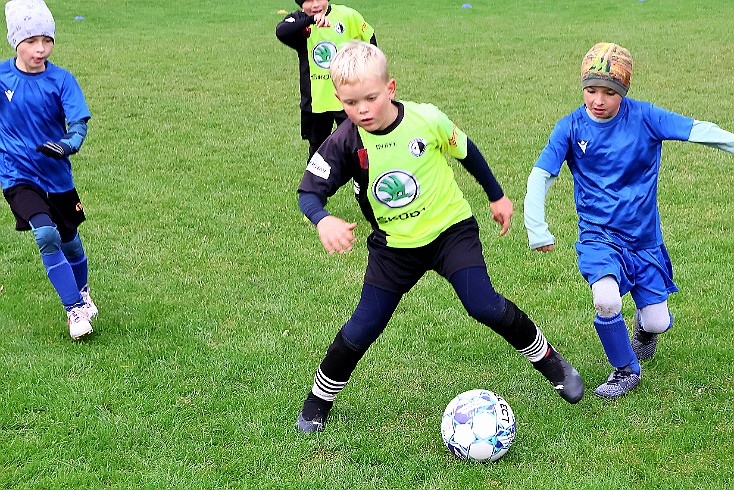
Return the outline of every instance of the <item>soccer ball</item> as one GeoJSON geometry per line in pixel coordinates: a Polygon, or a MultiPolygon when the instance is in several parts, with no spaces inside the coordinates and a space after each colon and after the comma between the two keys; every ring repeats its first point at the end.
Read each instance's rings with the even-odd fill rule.
{"type": "Polygon", "coordinates": [[[442,437],[445,444],[450,451],[459,458],[482,462],[498,460],[508,451],[516,435],[516,421],[513,411],[508,403],[500,396],[491,391],[480,389],[473,389],[460,394],[450,401],[443,414],[441,426],[442,437]]]}

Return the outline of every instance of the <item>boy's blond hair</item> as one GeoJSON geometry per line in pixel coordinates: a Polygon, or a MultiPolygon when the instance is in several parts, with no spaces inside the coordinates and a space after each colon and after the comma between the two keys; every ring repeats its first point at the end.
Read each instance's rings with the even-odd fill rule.
{"type": "Polygon", "coordinates": [[[367,77],[378,77],[387,82],[390,80],[387,63],[387,59],[385,55],[377,46],[361,41],[357,41],[349,44],[338,52],[330,64],[330,75],[333,83],[337,88],[341,85],[357,83],[363,81],[367,77]]]}

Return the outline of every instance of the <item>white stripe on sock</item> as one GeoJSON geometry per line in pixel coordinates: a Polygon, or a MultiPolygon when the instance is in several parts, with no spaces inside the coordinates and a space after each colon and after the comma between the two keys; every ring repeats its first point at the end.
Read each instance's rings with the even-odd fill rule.
{"type": "Polygon", "coordinates": [[[517,350],[531,362],[536,362],[542,359],[546,353],[548,348],[548,342],[540,330],[536,325],[536,337],[529,347],[528,345],[525,349],[517,350]]]}
{"type": "Polygon", "coordinates": [[[331,379],[324,375],[320,367],[319,367],[314,378],[314,384],[312,388],[312,391],[315,396],[327,401],[333,401],[338,393],[346,386],[347,382],[338,382],[331,379]]]}

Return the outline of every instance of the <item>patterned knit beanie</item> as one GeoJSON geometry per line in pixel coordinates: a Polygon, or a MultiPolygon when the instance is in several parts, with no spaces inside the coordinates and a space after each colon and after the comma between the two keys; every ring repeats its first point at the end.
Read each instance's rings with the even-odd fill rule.
{"type": "Polygon", "coordinates": [[[593,86],[601,86],[611,88],[624,97],[629,90],[633,64],[632,56],[627,49],[613,43],[602,42],[593,46],[584,57],[581,67],[582,88],[593,86]]]}
{"type": "Polygon", "coordinates": [[[5,4],[5,15],[8,29],[7,40],[15,50],[20,43],[29,38],[36,36],[45,36],[55,39],[55,23],[52,14],[46,5],[43,0],[11,0],[5,4]]]}

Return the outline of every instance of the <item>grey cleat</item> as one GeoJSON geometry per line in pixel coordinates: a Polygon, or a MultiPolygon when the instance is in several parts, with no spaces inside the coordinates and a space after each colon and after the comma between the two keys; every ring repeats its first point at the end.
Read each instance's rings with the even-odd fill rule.
{"type": "Polygon", "coordinates": [[[625,368],[623,369],[618,369],[612,372],[605,383],[596,388],[595,393],[597,395],[604,398],[616,399],[624,395],[638,385],[641,379],[641,376],[625,368]]]}
{"type": "Polygon", "coordinates": [[[651,359],[655,353],[659,334],[646,332],[642,328],[638,311],[635,317],[632,340],[631,341],[632,348],[639,361],[651,359]]]}

